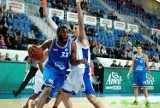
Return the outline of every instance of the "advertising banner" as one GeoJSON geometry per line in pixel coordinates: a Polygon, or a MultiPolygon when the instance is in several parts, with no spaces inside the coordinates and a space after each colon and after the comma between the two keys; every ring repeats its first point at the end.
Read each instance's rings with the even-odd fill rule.
{"type": "Polygon", "coordinates": [[[133,31],[133,32],[138,33],[139,32],[138,25],[136,25],[128,23],[127,25],[128,27],[128,31],[134,30],[133,31]]]}
{"type": "Polygon", "coordinates": [[[114,28],[118,30],[125,30],[125,23],[123,22],[118,21],[114,21],[114,28]]]}
{"type": "MultiPolygon", "coordinates": [[[[127,75],[129,70],[128,69],[120,68],[105,68],[104,71],[104,75],[103,88],[103,92],[106,93],[133,93],[132,80],[133,71],[132,73],[129,80],[128,78],[127,80],[127,75]]],[[[160,92],[159,85],[160,80],[158,76],[159,72],[157,71],[151,71],[151,73],[153,77],[153,79],[150,79],[148,75],[146,73],[146,78],[147,78],[146,82],[147,86],[149,92],[156,93],[160,92]]]]}
{"type": "MultiPolygon", "coordinates": [[[[4,68],[1,68],[0,83],[1,87],[0,88],[0,93],[12,93],[13,90],[17,90],[25,78],[26,74],[27,74],[26,71],[26,66],[25,62],[6,62],[1,61],[0,63],[0,67],[2,67],[4,68]]],[[[22,93],[33,93],[33,87],[35,80],[34,82],[34,78],[33,77],[25,88],[22,93]]]]}
{"type": "Polygon", "coordinates": [[[100,26],[104,27],[104,26],[108,25],[108,28],[112,28],[112,20],[100,18],[100,26]]]}
{"type": "Polygon", "coordinates": [[[67,12],[67,21],[76,22],[78,22],[78,14],[76,13],[71,12],[67,12]]]}
{"type": "Polygon", "coordinates": [[[159,29],[151,28],[151,34],[153,35],[155,32],[160,35],[160,30],[159,29]]]}
{"type": "Polygon", "coordinates": [[[18,2],[7,0],[6,2],[8,3],[6,3],[7,5],[6,4],[7,8],[8,10],[11,5],[13,12],[24,13],[25,13],[25,3],[18,2]]]}
{"type": "Polygon", "coordinates": [[[49,9],[49,17],[50,17],[54,16],[55,12],[57,17],[58,16],[61,20],[64,20],[64,12],[65,11],[56,9],[50,8],[49,9]]]}
{"type": "Polygon", "coordinates": [[[92,16],[84,15],[84,24],[96,26],[97,24],[97,18],[92,16]]]}

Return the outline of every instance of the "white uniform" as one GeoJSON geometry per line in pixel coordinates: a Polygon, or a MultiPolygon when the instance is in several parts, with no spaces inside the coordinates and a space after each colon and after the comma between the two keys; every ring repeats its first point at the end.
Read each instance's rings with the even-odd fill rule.
{"type": "MultiPolygon", "coordinates": [[[[91,81],[90,66],[87,64],[80,64],[77,66],[70,66],[71,71],[68,76],[67,79],[64,84],[62,88],[65,93],[77,94],[78,92],[83,91],[87,94],[94,94],[94,92],[91,81]]],[[[76,45],[76,58],[77,60],[86,59],[88,60],[88,63],[90,63],[90,51],[89,47],[84,47],[79,40],[80,39],[76,39],[75,41],[76,45]]]]}
{"type": "Polygon", "coordinates": [[[39,70],[41,69],[39,69],[36,74],[35,76],[35,80],[34,91],[35,94],[38,94],[42,92],[43,79],[43,75],[41,71],[39,70]]]}

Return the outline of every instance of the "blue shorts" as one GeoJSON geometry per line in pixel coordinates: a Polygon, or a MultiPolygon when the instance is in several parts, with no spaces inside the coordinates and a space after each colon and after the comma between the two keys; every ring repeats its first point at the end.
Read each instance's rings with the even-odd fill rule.
{"type": "Polygon", "coordinates": [[[146,87],[146,72],[138,72],[140,73],[136,72],[138,73],[134,72],[133,73],[133,87],[146,87]]]}
{"type": "Polygon", "coordinates": [[[64,82],[66,75],[59,75],[53,70],[48,68],[44,68],[43,74],[45,75],[43,76],[44,82],[44,86],[51,86],[52,88],[52,90],[49,97],[52,98],[54,94],[64,83],[64,82]]]}

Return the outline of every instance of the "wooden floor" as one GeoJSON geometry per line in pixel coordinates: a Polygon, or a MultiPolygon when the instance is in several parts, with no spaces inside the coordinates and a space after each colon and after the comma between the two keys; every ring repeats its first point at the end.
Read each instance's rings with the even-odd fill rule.
{"type": "MultiPolygon", "coordinates": [[[[140,103],[136,106],[132,105],[129,105],[133,102],[134,98],[132,97],[124,96],[126,97],[118,96],[114,97],[110,97],[106,96],[108,97],[99,97],[98,99],[104,104],[105,108],[146,108],[144,104],[144,97],[142,96],[138,98],[139,102],[140,103]]],[[[22,108],[26,101],[26,98],[23,98],[19,99],[0,99],[0,108],[22,108]]],[[[76,97],[74,98],[75,97],[71,98],[71,100],[73,104],[73,108],[94,108],[94,106],[89,103],[89,101],[84,97],[76,97]]],[[[150,101],[151,105],[150,108],[160,108],[160,97],[156,96],[152,96],[151,98],[150,96],[150,101]]],[[[53,99],[43,108],[52,108],[53,102],[54,104],[54,99],[53,99]]],[[[63,103],[61,103],[58,108],[64,108],[64,107],[63,103]]]]}

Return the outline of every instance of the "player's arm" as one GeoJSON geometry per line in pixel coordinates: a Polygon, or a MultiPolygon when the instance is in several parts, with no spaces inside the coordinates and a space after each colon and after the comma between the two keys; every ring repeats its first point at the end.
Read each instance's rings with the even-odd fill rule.
{"type": "Polygon", "coordinates": [[[85,46],[89,46],[89,43],[87,39],[84,27],[84,20],[83,13],[81,7],[81,1],[83,0],[76,0],[77,7],[78,17],[79,33],[79,37],[78,37],[81,43],[85,46]]]}
{"type": "Polygon", "coordinates": [[[28,63],[29,62],[25,61],[26,67],[26,74],[28,71],[28,63]]]}
{"type": "Polygon", "coordinates": [[[47,12],[47,7],[45,6],[41,6],[43,7],[43,11],[46,17],[48,22],[54,31],[56,32],[56,31],[58,27],[56,23],[51,19],[51,16],[50,18],[47,12]]]}
{"type": "MultiPolygon", "coordinates": [[[[50,40],[46,40],[42,45],[38,46],[41,47],[43,50],[50,49],[51,43],[52,45],[52,40],[48,39],[50,40]]],[[[29,55],[35,54],[33,53],[37,50],[35,50],[35,46],[38,47],[36,45],[32,44],[28,45],[28,51],[29,55]]]]}
{"type": "Polygon", "coordinates": [[[135,56],[133,56],[132,59],[132,63],[129,71],[127,75],[127,78],[129,78],[131,73],[132,73],[134,66],[135,56]]]}
{"type": "Polygon", "coordinates": [[[76,59],[76,43],[74,42],[72,42],[71,47],[71,54],[70,63],[72,66],[76,66],[82,63],[83,64],[87,64],[87,60],[83,59],[79,60],[76,59]]]}
{"type": "Polygon", "coordinates": [[[149,56],[145,55],[145,60],[146,66],[148,73],[149,74],[150,74],[150,70],[149,66],[148,57],[149,56]]]}

